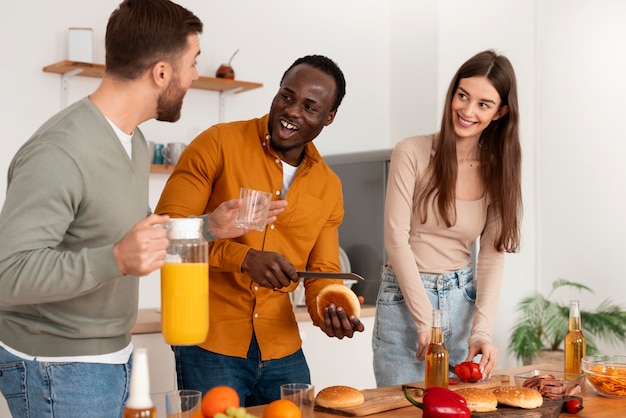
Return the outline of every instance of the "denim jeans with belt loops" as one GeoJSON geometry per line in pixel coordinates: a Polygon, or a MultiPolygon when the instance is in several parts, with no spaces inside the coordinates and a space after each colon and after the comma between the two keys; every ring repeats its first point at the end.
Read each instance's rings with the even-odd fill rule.
{"type": "MultiPolygon", "coordinates": [[[[383,266],[381,277],[381,283],[378,294],[372,342],[375,379],[378,387],[424,381],[425,362],[416,359],[417,339],[417,332],[395,274],[391,267],[383,266]]],[[[454,272],[438,275],[420,274],[433,309],[443,310],[444,334],[444,343],[449,353],[449,360],[452,365],[465,360],[468,352],[468,340],[475,308],[476,288],[473,272],[469,265],[454,272]]]]}
{"type": "Polygon", "coordinates": [[[0,389],[7,402],[13,418],[121,418],[124,405],[128,397],[132,358],[126,364],[110,364],[75,362],[46,362],[23,360],[0,347],[0,389]]]}

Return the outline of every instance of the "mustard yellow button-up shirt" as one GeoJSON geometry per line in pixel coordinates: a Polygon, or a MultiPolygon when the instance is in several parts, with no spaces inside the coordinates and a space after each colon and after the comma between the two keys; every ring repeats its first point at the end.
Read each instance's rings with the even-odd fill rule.
{"type": "MultiPolygon", "coordinates": [[[[326,165],[313,143],[308,143],[301,163],[285,198],[289,203],[285,211],[279,215],[275,223],[266,227],[263,232],[252,231],[239,238],[213,241],[209,247],[209,335],[200,346],[213,352],[245,358],[254,331],[264,360],[280,358],[293,353],[301,347],[301,341],[291,302],[287,292],[295,290],[296,282],[288,288],[277,290],[263,288],[252,281],[248,274],[241,272],[241,265],[249,249],[281,253],[299,270],[324,271],[340,271],[338,229],[344,215],[342,192],[340,178],[326,165]]],[[[176,217],[185,217],[210,213],[222,202],[239,197],[240,188],[245,187],[265,191],[271,191],[275,199],[280,199],[283,181],[282,161],[270,147],[268,131],[268,115],[257,119],[215,125],[202,133],[188,145],[167,182],[155,212],[176,217]]],[[[323,286],[342,281],[305,279],[306,303],[314,325],[321,323],[315,308],[315,298],[323,286]]]]}

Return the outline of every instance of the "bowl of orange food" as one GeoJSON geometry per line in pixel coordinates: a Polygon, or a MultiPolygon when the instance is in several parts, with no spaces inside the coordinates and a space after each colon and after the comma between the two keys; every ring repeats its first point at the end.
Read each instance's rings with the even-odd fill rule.
{"type": "Polygon", "coordinates": [[[593,355],[583,357],[582,362],[582,370],[586,377],[588,384],[600,395],[608,397],[626,399],[626,355],[593,355]]]}

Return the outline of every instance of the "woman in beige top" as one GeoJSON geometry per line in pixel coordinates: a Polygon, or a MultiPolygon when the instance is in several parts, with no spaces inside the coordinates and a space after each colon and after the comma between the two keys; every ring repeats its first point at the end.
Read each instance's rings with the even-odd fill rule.
{"type": "Polygon", "coordinates": [[[503,273],[504,252],[515,252],[519,248],[521,209],[521,154],[516,81],[514,71],[508,59],[491,51],[482,51],[461,66],[449,86],[440,130],[438,134],[406,138],[396,145],[391,157],[385,209],[385,246],[389,260],[383,271],[378,297],[373,339],[374,369],[378,387],[424,380],[424,359],[429,344],[433,309],[443,309],[445,340],[451,364],[473,359],[480,354],[480,363],[484,376],[490,376],[497,363],[497,351],[491,339],[503,273]],[[471,246],[480,238],[476,273],[471,266],[471,246]]]}

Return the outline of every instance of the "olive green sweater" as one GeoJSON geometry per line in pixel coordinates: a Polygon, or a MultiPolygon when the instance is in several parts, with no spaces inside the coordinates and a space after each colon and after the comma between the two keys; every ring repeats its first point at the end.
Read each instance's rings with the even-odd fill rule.
{"type": "Polygon", "coordinates": [[[149,160],[147,144],[140,130],[136,129],[132,138],[132,161],[128,156],[118,138],[105,118],[87,97],[54,115],[20,148],[9,167],[6,199],[0,215],[0,341],[17,350],[33,356],[65,356],[106,354],[119,350],[130,343],[130,330],[136,319],[138,292],[138,277],[121,275],[113,254],[113,245],[141,219],[149,214],[148,192],[149,160]]]}

